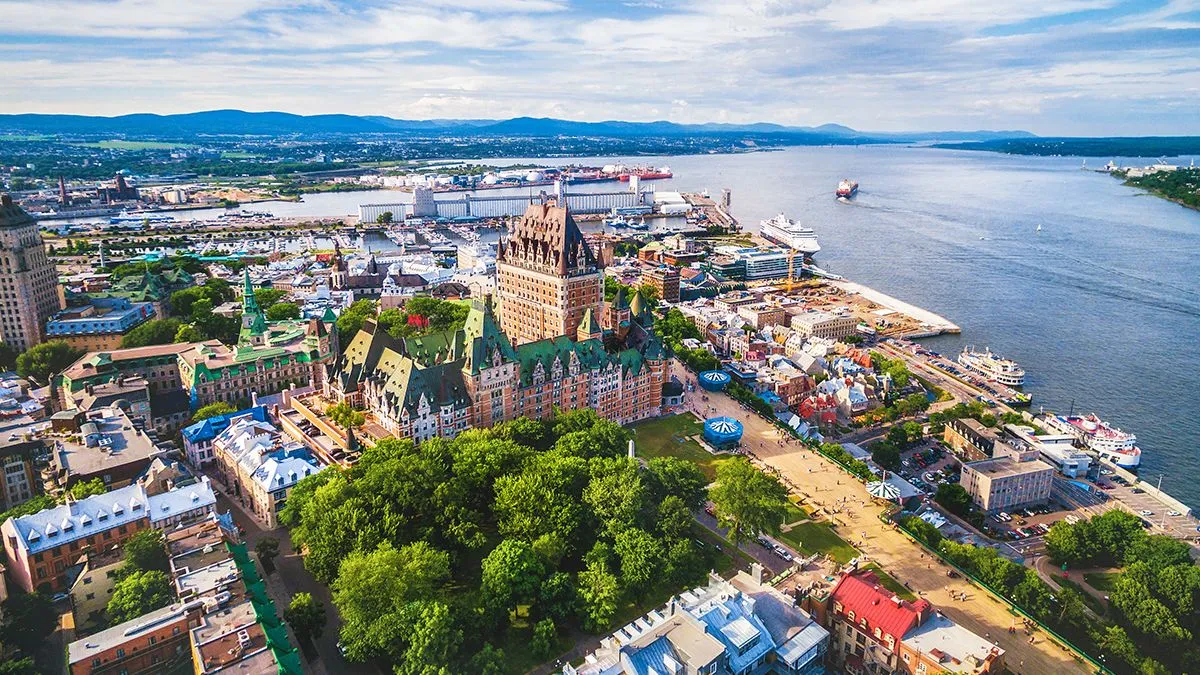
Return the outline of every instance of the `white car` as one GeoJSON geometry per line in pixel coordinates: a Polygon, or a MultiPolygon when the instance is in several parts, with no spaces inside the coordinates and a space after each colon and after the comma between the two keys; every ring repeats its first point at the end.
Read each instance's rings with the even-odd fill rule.
{"type": "Polygon", "coordinates": [[[1155,512],[1148,510],[1143,510],[1139,513],[1143,516],[1153,516],[1155,512]]]}
{"type": "Polygon", "coordinates": [[[1167,513],[1168,516],[1177,517],[1182,515],[1180,512],[1172,510],[1167,513]]]}

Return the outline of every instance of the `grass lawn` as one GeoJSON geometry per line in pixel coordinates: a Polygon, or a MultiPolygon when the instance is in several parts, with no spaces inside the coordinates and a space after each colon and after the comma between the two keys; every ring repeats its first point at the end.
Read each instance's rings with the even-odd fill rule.
{"type": "Polygon", "coordinates": [[[845,563],[858,556],[859,552],[849,544],[842,539],[825,523],[805,522],[794,527],[787,532],[781,534],[780,538],[797,550],[806,554],[819,553],[829,554],[837,563],[845,563]]]}
{"type": "Polygon", "coordinates": [[[710,480],[715,478],[717,466],[733,457],[733,455],[712,455],[691,437],[703,433],[703,424],[690,414],[681,414],[652,420],[632,426],[637,452],[643,458],[668,457],[675,457],[695,462],[710,480]]]}
{"type": "Polygon", "coordinates": [[[104,149],[131,150],[142,150],[165,149],[195,147],[190,144],[168,142],[146,141],[105,140],[97,142],[77,144],[83,147],[90,147],[104,149]]]}
{"type": "Polygon", "coordinates": [[[808,513],[801,507],[789,501],[785,508],[786,513],[784,522],[787,524],[795,523],[801,521],[805,521],[809,519],[808,513]]]}
{"type": "Polygon", "coordinates": [[[883,586],[897,595],[903,600],[915,601],[917,596],[885,572],[876,563],[871,563],[865,566],[874,572],[883,586]]]}
{"type": "Polygon", "coordinates": [[[1100,572],[1088,573],[1084,575],[1085,581],[1096,590],[1106,593],[1110,593],[1114,590],[1115,584],[1121,573],[1118,571],[1100,572]]]}

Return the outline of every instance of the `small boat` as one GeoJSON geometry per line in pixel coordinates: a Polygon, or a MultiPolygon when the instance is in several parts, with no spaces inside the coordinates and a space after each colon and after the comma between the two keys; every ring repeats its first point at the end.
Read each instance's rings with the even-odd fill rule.
{"type": "Polygon", "coordinates": [[[1037,233],[1038,232],[1042,231],[1042,225],[1040,224],[1038,224],[1036,228],[1037,233]]]}

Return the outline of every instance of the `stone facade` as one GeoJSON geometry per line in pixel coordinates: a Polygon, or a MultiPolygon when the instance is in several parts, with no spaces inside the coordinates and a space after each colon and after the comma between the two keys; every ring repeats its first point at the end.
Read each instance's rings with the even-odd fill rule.
{"type": "MultiPolygon", "coordinates": [[[[497,324],[490,299],[475,302],[462,330],[403,340],[394,339],[369,320],[349,345],[324,388],[324,396],[332,402],[345,400],[370,412],[370,418],[394,436],[421,441],[436,437],[454,437],[466,429],[488,426],[520,417],[549,418],[556,409],[567,411],[584,407],[593,408],[602,416],[622,424],[660,415],[667,361],[657,337],[642,322],[649,322],[649,315],[628,325],[623,340],[610,336],[611,352],[602,337],[579,338],[560,336],[514,346],[497,324]]],[[[590,314],[585,313],[594,331],[601,334],[590,314]]]]}
{"type": "Polygon", "coordinates": [[[0,200],[0,339],[19,353],[41,342],[47,320],[61,309],[56,270],[47,256],[36,221],[12,201],[11,197],[4,195],[0,200]]]}

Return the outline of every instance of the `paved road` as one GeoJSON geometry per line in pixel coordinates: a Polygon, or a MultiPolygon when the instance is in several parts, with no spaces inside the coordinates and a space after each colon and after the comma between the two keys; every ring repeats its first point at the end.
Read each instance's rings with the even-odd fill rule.
{"type": "MultiPolygon", "coordinates": [[[[1006,661],[1010,670],[1019,673],[1087,673],[1087,669],[1068,652],[1047,641],[1043,634],[1035,634],[1035,644],[1029,644],[1022,633],[1008,635],[1008,629],[1016,621],[1006,607],[962,579],[948,579],[945,568],[925,554],[922,548],[878,520],[883,508],[869,498],[863,485],[852,479],[821,456],[794,442],[779,446],[780,431],[723,394],[710,394],[708,403],[716,408],[716,414],[734,416],[744,424],[743,446],[750,449],[769,465],[778,469],[810,503],[820,507],[845,499],[856,507],[843,510],[837,517],[841,524],[838,529],[856,543],[865,534],[860,549],[902,583],[906,582],[956,622],[981,636],[987,637],[1007,651],[1006,661]],[[952,600],[950,591],[966,595],[967,601],[952,600]]],[[[686,374],[681,366],[674,364],[677,376],[686,381],[686,374]]]]}
{"type": "Polygon", "coordinates": [[[342,658],[336,646],[341,623],[333,604],[329,589],[313,578],[303,565],[303,559],[292,543],[289,532],[285,527],[267,531],[261,523],[244,510],[236,499],[230,499],[220,491],[221,485],[214,478],[213,485],[217,493],[217,505],[219,512],[230,511],[236,524],[244,530],[244,539],[251,552],[259,540],[275,537],[280,543],[280,554],[274,561],[276,571],[265,577],[269,591],[281,616],[293,594],[306,591],[325,604],[327,616],[329,621],[321,637],[315,641],[318,654],[317,661],[304,663],[306,671],[318,675],[325,673],[332,675],[377,675],[378,670],[368,664],[351,663],[342,658]]]}

